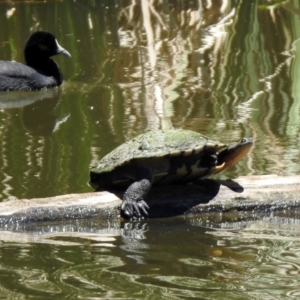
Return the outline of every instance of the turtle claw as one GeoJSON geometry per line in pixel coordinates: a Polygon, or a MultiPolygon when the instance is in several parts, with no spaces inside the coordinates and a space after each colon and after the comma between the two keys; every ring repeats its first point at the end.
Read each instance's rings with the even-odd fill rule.
{"type": "Polygon", "coordinates": [[[125,215],[130,218],[140,218],[142,217],[142,213],[147,216],[148,214],[147,209],[149,209],[149,207],[147,203],[143,200],[147,195],[151,187],[151,181],[148,179],[142,179],[142,180],[132,183],[125,192],[123,196],[123,202],[121,208],[125,215]]]}
{"type": "Polygon", "coordinates": [[[149,207],[147,203],[143,200],[141,200],[137,202],[133,200],[127,199],[125,200],[123,200],[121,207],[122,210],[127,217],[132,218],[142,218],[142,213],[146,215],[147,216],[148,214],[147,209],[149,209],[149,207]]]}
{"type": "Polygon", "coordinates": [[[150,209],[150,208],[147,203],[143,200],[142,200],[138,202],[137,203],[137,204],[140,210],[142,210],[144,214],[148,216],[148,211],[146,210],[150,209]]]}

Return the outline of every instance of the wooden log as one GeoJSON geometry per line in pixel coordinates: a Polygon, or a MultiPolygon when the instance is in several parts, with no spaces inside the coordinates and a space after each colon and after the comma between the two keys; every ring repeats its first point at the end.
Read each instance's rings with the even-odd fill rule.
{"type": "MultiPolygon", "coordinates": [[[[284,176],[269,175],[267,176],[251,176],[243,177],[233,180],[221,180],[205,179],[189,185],[160,186],[153,187],[148,197],[147,202],[150,207],[149,214],[150,218],[178,216],[191,216],[202,214],[237,212],[252,212],[269,213],[273,211],[292,210],[300,207],[300,176],[284,176]]],[[[105,191],[80,194],[73,194],[37,199],[12,200],[0,203],[0,225],[18,223],[47,222],[80,219],[113,219],[120,218],[121,192],[111,193],[105,191]]]]}

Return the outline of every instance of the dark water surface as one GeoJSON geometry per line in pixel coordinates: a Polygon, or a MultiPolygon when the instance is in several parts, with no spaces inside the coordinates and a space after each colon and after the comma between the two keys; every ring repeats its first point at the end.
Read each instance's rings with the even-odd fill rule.
{"type": "MultiPolygon", "coordinates": [[[[300,18],[299,1],[274,2],[261,0],[253,1],[105,0],[97,1],[67,0],[63,1],[0,1],[0,59],[22,61],[24,44],[30,33],[36,30],[46,30],[55,34],[60,44],[71,53],[72,58],[56,57],[66,80],[58,89],[35,92],[20,92],[0,93],[0,202],[15,197],[22,199],[92,191],[88,184],[89,166],[118,145],[143,132],[158,128],[179,128],[195,130],[225,142],[236,141],[243,137],[253,136],[255,143],[252,152],[241,163],[219,176],[234,178],[240,175],[273,174],[288,175],[299,174],[300,122],[299,118],[300,104],[300,18]]],[[[255,222],[233,223],[231,219],[212,227],[201,219],[150,220],[140,224],[100,224],[92,221],[25,228],[16,227],[0,233],[0,289],[4,298],[73,298],[191,299],[278,299],[299,297],[299,219],[297,215],[288,217],[257,218],[255,222]]]]}
{"type": "Polygon", "coordinates": [[[20,226],[8,231],[1,231],[0,260],[0,278],[2,294],[7,298],[22,299],[28,297],[39,299],[55,298],[60,299],[206,299],[279,299],[298,298],[300,294],[299,283],[300,233],[299,214],[298,218],[281,216],[270,218],[263,217],[251,222],[238,221],[217,223],[202,218],[184,219],[180,218],[148,220],[143,222],[129,223],[89,221],[79,221],[70,223],[24,227],[20,226]]]}

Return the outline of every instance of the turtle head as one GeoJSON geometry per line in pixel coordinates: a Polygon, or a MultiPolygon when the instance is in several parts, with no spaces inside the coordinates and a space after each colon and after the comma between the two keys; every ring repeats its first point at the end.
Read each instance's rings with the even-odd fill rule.
{"type": "Polygon", "coordinates": [[[222,151],[218,154],[218,164],[213,172],[213,173],[217,173],[227,168],[232,166],[242,159],[250,150],[253,144],[253,139],[251,138],[243,138],[238,142],[229,146],[222,151]]]}

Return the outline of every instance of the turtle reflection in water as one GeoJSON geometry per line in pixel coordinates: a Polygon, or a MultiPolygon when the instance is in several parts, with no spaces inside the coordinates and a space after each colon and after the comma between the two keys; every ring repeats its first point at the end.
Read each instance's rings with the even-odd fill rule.
{"type": "Polygon", "coordinates": [[[128,186],[123,196],[122,209],[123,213],[129,217],[140,217],[147,214],[148,204],[144,201],[152,185],[181,184],[191,182],[199,178],[217,173],[233,165],[243,158],[249,151],[252,146],[253,142],[251,138],[244,138],[235,144],[227,145],[213,140],[199,133],[193,131],[179,130],[163,130],[152,131],[142,134],[131,140],[121,145],[105,156],[97,165],[92,167],[90,171],[90,185],[97,190],[105,189],[110,190],[114,188],[128,186]]]}

